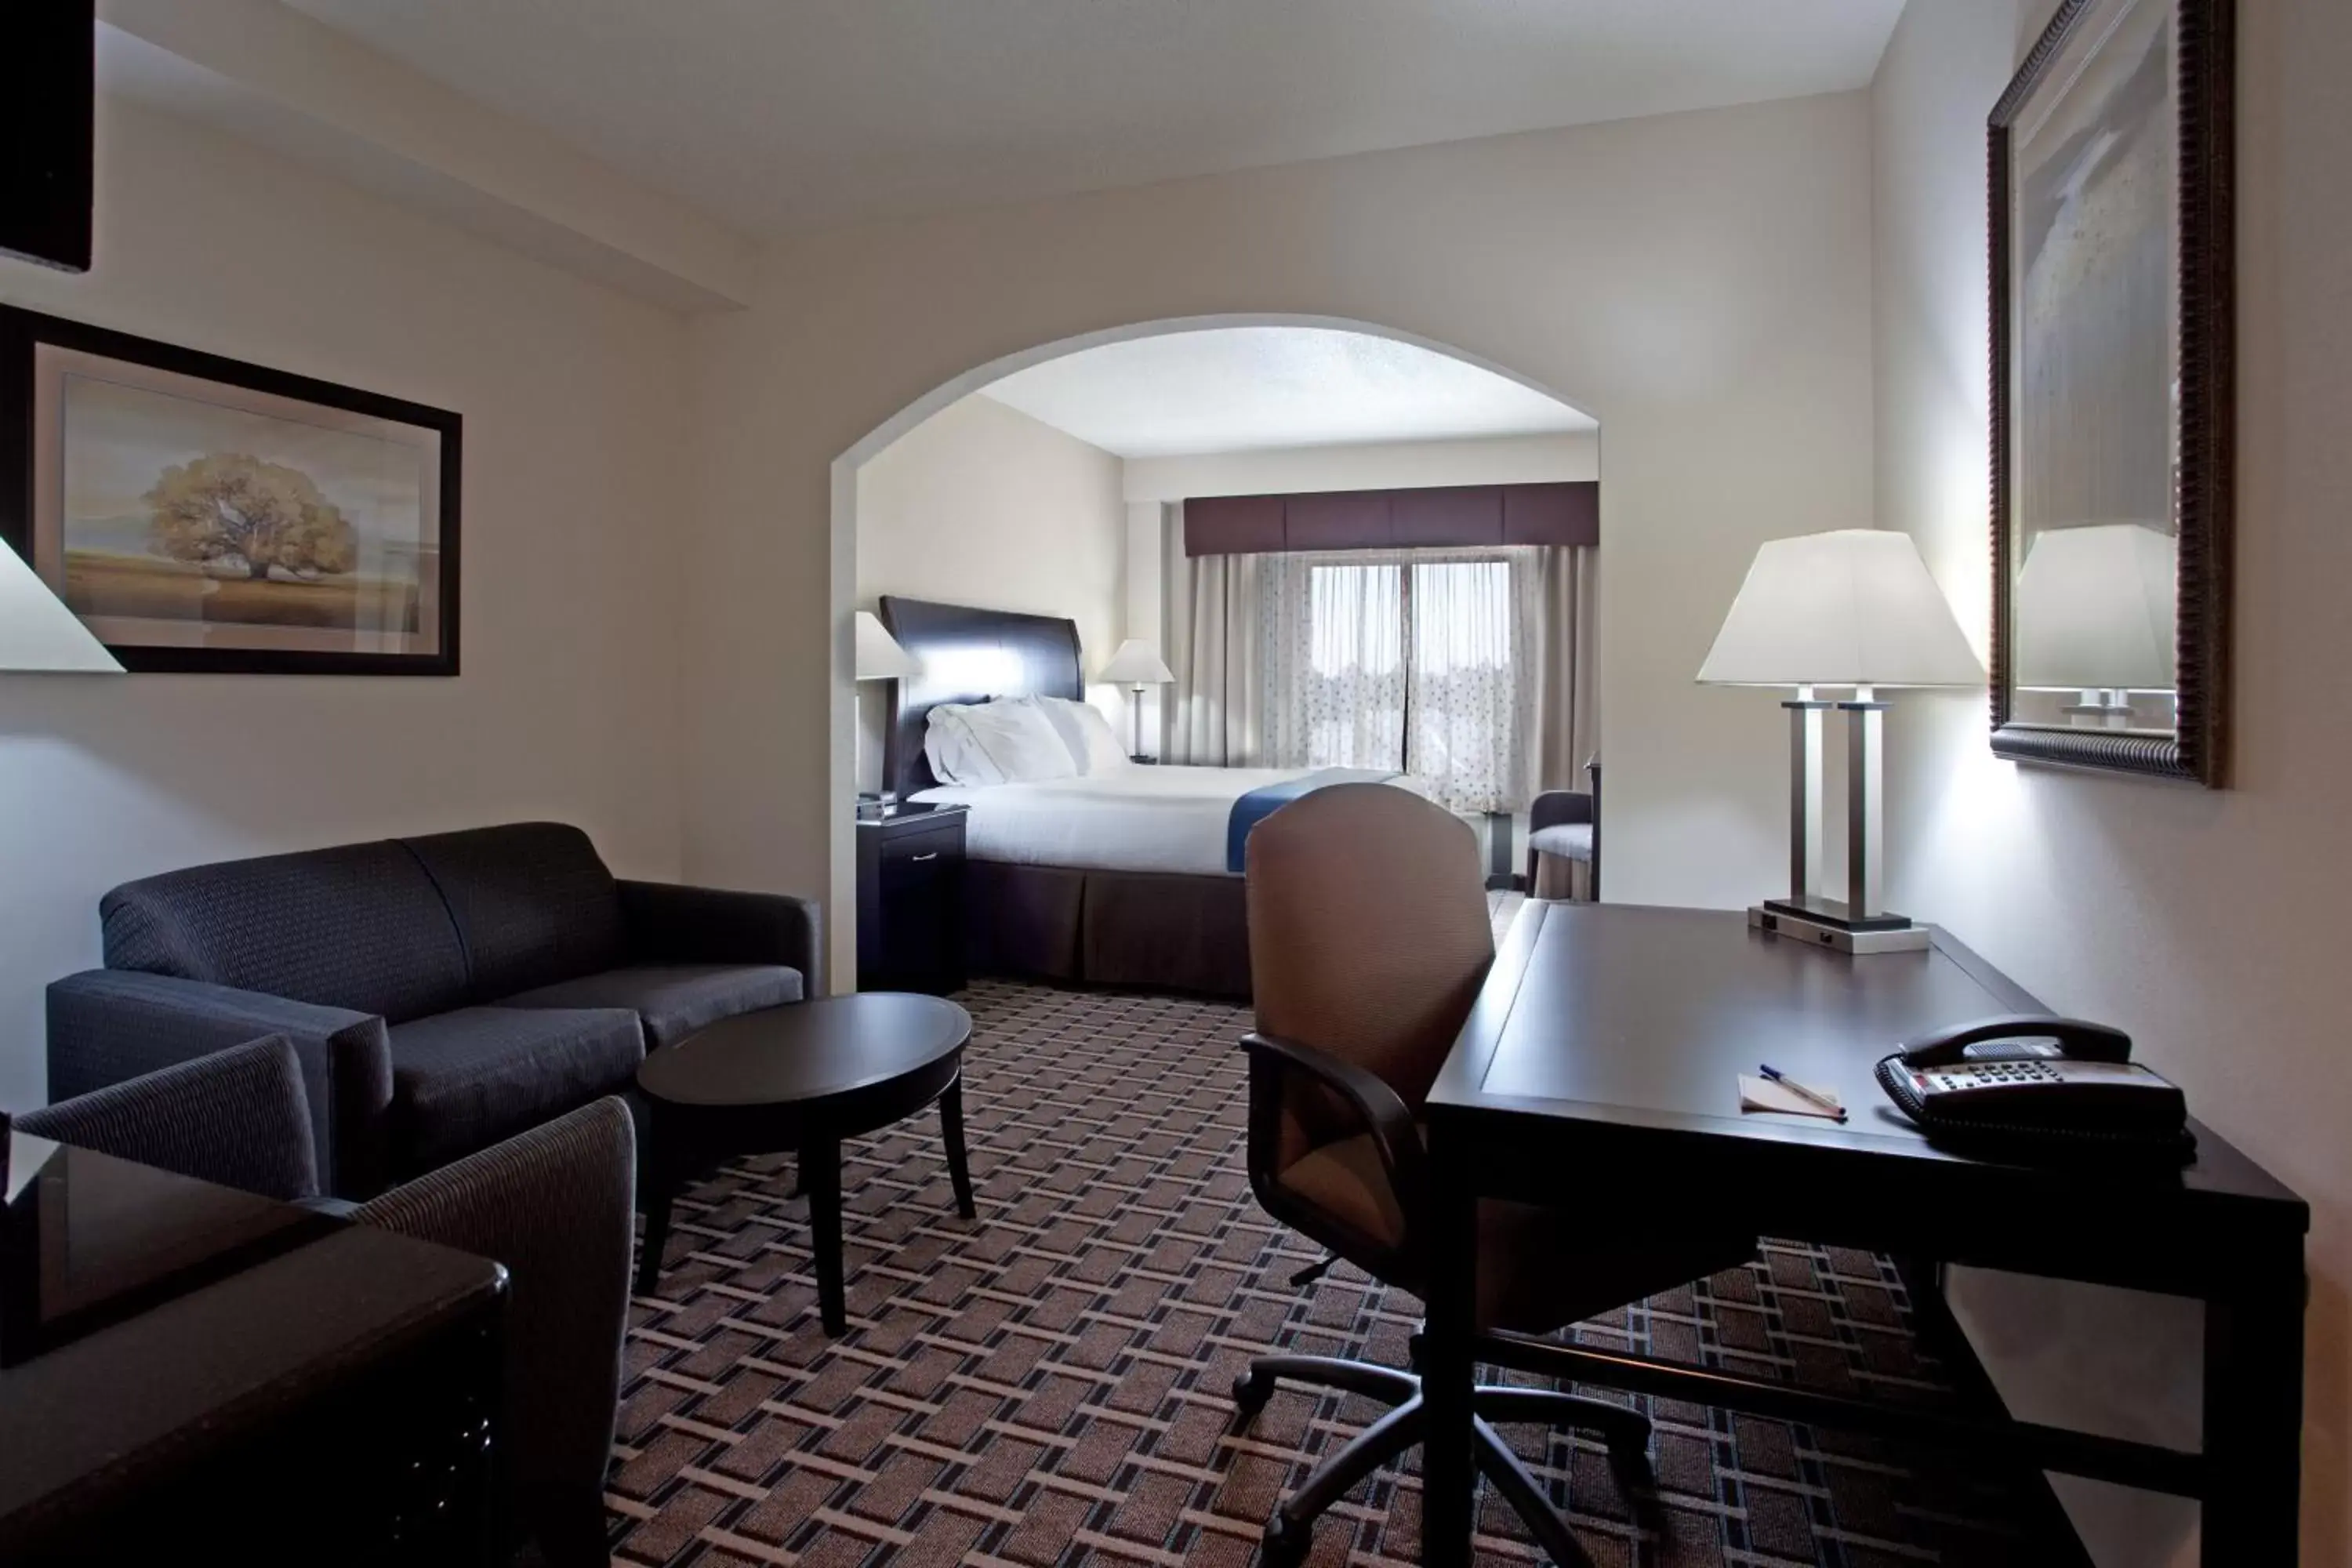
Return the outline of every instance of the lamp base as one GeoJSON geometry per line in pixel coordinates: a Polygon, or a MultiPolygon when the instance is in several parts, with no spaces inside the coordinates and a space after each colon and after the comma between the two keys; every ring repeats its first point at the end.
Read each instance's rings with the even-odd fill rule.
{"type": "Polygon", "coordinates": [[[1900,915],[1885,914],[1850,921],[1845,915],[1846,905],[1825,899],[1809,899],[1801,903],[1780,899],[1748,909],[1748,926],[1810,944],[1857,955],[1926,950],[1930,944],[1929,931],[1900,915]]]}

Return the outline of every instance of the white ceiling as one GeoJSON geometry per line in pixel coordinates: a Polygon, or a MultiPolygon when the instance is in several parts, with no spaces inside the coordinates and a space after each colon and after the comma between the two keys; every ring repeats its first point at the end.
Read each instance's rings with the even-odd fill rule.
{"type": "Polygon", "coordinates": [[[1512,379],[1419,346],[1338,329],[1242,326],[1171,333],[1089,348],[1018,372],[984,388],[982,394],[1119,457],[1146,458],[1383,441],[1468,438],[1591,430],[1596,424],[1577,411],[1512,379]]]}
{"type": "Polygon", "coordinates": [[[1904,0],[290,0],[287,2],[489,105],[556,133],[619,169],[756,233],[768,234],[1381,149],[1856,88],[1868,81],[1904,0]]]}

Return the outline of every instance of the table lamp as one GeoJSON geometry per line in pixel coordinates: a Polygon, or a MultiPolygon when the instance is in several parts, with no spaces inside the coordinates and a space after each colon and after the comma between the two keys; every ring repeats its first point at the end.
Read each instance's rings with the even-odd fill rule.
{"type": "Polygon", "coordinates": [[[0,545],[0,672],[87,673],[124,673],[121,664],[14,551],[0,545]]]}
{"type": "MultiPolygon", "coordinates": [[[[78,673],[124,673],[122,667],[14,551],[0,544],[0,672],[78,673]]],[[[0,1110],[0,1191],[5,1191],[9,1167],[10,1118],[0,1110]]]]}
{"type": "Polygon", "coordinates": [[[1098,674],[1101,680],[1128,687],[1130,694],[1131,732],[1130,758],[1141,758],[1142,698],[1148,686],[1172,683],[1175,679],[1153,646],[1140,639],[1126,639],[1098,674]]]}
{"type": "MultiPolygon", "coordinates": [[[[854,616],[855,642],[854,680],[858,683],[897,679],[919,673],[922,667],[889,633],[872,612],[860,610],[854,616]]],[[[889,802],[896,791],[887,788],[877,793],[860,792],[860,818],[870,815],[867,808],[869,803],[877,810],[889,802]]]]}
{"type": "Polygon", "coordinates": [[[2034,537],[2016,582],[2011,610],[2018,688],[2075,692],[2079,700],[2064,709],[2072,724],[2125,728],[2131,722],[2131,691],[2173,691],[2177,683],[2178,552],[2174,538],[2137,522],[2116,522],[2045,530],[2034,537]]]}
{"type": "Polygon", "coordinates": [[[1769,900],[1749,910],[1750,924],[1853,953],[1924,948],[1927,930],[1883,909],[1882,688],[1980,685],[1984,672],[1908,534],[1891,531],[1849,529],[1776,541],[1762,545],[1698,674],[1700,683],[1794,688],[1794,698],[1781,704],[1791,713],[1790,892],[1786,900],[1769,900]],[[1827,899],[1820,890],[1822,715],[1832,707],[1848,716],[1847,887],[1844,900],[1827,899]],[[1823,688],[1852,688],[1852,699],[1833,703],[1816,699],[1823,688]]]}

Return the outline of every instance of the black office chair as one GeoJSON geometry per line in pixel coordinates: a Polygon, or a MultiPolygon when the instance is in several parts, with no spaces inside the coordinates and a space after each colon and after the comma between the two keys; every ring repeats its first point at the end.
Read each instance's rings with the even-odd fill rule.
{"type": "MultiPolygon", "coordinates": [[[[1383,784],[1347,784],[1319,789],[1265,818],[1247,840],[1246,892],[1257,1031],[1244,1042],[1250,1055],[1249,1170],[1255,1196],[1270,1215],[1388,1284],[1426,1297],[1429,1204],[1419,1110],[1480,989],[1494,951],[1474,835],[1465,824],[1417,795],[1383,784]]],[[[1561,1212],[1488,1200],[1480,1206],[1477,1293],[1479,1331],[1541,1334],[1742,1262],[1753,1254],[1753,1238],[1689,1229],[1663,1236],[1612,1225],[1610,1194],[1588,1194],[1584,1209],[1561,1212]]],[[[1264,1534],[1264,1560],[1274,1568],[1303,1559],[1316,1518],[1377,1468],[1423,1439],[1420,1378],[1412,1372],[1329,1357],[1274,1355],[1255,1359],[1234,1389],[1245,1419],[1265,1405],[1280,1379],[1360,1393],[1392,1408],[1325,1463],[1277,1510],[1264,1534]]],[[[1481,1386],[1475,1394],[1476,1462],[1558,1563],[1586,1563],[1586,1553],[1489,1422],[1533,1422],[1599,1432],[1622,1475],[1645,1474],[1648,1419],[1627,1406],[1548,1390],[1481,1386]]]]}

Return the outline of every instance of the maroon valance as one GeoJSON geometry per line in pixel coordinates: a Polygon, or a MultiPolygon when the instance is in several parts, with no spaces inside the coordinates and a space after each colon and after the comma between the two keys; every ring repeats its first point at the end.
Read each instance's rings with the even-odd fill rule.
{"type": "Polygon", "coordinates": [[[1187,499],[1185,505],[1185,552],[1190,556],[1296,551],[1457,548],[1505,545],[1596,545],[1599,541],[1599,482],[1563,481],[1535,484],[1433,488],[1187,499]]]}

